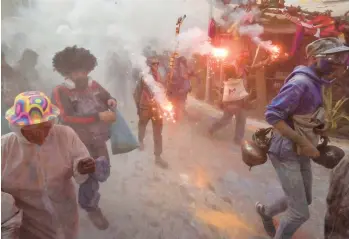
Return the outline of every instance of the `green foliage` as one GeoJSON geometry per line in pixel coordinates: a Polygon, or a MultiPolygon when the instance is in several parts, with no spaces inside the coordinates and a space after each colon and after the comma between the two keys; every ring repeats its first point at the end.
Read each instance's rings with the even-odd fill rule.
{"type": "Polygon", "coordinates": [[[342,107],[349,99],[344,97],[339,100],[334,104],[333,103],[333,95],[332,86],[328,86],[330,87],[324,87],[323,90],[323,95],[324,105],[326,113],[326,120],[329,125],[331,131],[337,129],[338,123],[339,121],[344,119],[349,121],[349,117],[346,113],[342,108],[342,107]]]}

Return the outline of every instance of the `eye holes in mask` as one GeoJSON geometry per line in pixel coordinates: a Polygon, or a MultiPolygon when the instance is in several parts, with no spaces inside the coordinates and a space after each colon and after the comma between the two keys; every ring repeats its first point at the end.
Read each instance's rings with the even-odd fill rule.
{"type": "Polygon", "coordinates": [[[320,60],[328,61],[327,62],[328,64],[339,65],[348,65],[349,63],[349,52],[347,53],[336,54],[326,55],[319,55],[316,57],[321,59],[320,60]]]}

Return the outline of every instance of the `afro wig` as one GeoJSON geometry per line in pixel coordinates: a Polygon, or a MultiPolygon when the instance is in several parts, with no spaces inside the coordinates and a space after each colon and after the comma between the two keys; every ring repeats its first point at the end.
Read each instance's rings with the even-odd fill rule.
{"type": "Polygon", "coordinates": [[[88,50],[84,48],[79,48],[76,46],[71,47],[66,47],[63,51],[57,52],[53,58],[53,66],[55,70],[63,76],[66,77],[72,73],[76,71],[80,71],[91,72],[97,65],[97,60],[95,56],[88,50]]]}

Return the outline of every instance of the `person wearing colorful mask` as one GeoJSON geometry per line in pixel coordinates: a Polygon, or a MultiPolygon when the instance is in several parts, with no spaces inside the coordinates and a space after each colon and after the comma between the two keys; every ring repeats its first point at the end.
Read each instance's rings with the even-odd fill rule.
{"type": "MultiPolygon", "coordinates": [[[[144,141],[146,130],[147,125],[150,120],[152,121],[153,131],[154,148],[155,162],[159,167],[166,169],[168,168],[168,163],[161,157],[162,151],[162,140],[163,120],[160,111],[159,107],[156,102],[153,96],[151,91],[144,81],[144,76],[141,75],[141,78],[138,82],[133,95],[136,105],[139,118],[138,127],[138,138],[140,145],[140,150],[144,150],[144,141]]],[[[159,66],[159,60],[155,57],[148,57],[147,64],[150,68],[150,73],[153,77],[156,82],[163,84],[160,74],[158,70],[159,66]]]]}
{"type": "Polygon", "coordinates": [[[2,192],[9,194],[14,198],[16,206],[23,212],[19,234],[19,239],[55,239],[60,238],[73,239],[77,237],[78,227],[78,209],[74,185],[71,179],[74,177],[77,183],[81,184],[87,180],[89,174],[95,172],[95,161],[91,158],[87,149],[73,130],[69,127],[55,124],[60,111],[44,93],[35,91],[20,93],[14,100],[14,104],[6,113],[6,117],[13,132],[7,134],[1,137],[2,169],[2,183],[1,188],[2,192]]]}
{"type": "Polygon", "coordinates": [[[299,227],[308,220],[310,216],[309,207],[312,201],[312,175],[310,159],[318,157],[320,154],[316,147],[319,142],[319,137],[327,127],[324,124],[324,115],[323,106],[322,87],[331,84],[332,81],[344,74],[347,68],[346,62],[349,51],[349,47],[344,46],[337,38],[323,38],[310,43],[306,48],[306,52],[309,62],[309,66],[299,66],[286,78],[285,83],[278,94],[267,107],[267,110],[265,114],[267,122],[272,125],[275,130],[271,142],[268,154],[281,183],[285,196],[271,204],[265,205],[259,202],[256,203],[256,209],[262,220],[265,229],[268,234],[275,239],[290,239],[299,227]],[[273,217],[285,211],[284,215],[281,219],[277,230],[273,224],[273,217]]]}
{"type": "MultiPolygon", "coordinates": [[[[89,50],[75,46],[68,47],[59,52],[57,52],[53,58],[53,68],[65,78],[64,82],[53,89],[52,99],[61,112],[59,119],[62,124],[67,125],[73,128],[87,148],[94,159],[104,156],[108,161],[110,168],[109,155],[106,142],[110,137],[110,132],[111,124],[116,121],[115,111],[117,104],[116,100],[111,96],[109,92],[98,83],[87,76],[97,66],[97,60],[95,56],[91,54],[89,50]]],[[[81,207],[86,210],[91,221],[98,229],[103,230],[108,229],[109,223],[103,214],[99,206],[100,195],[99,192],[99,181],[94,177],[91,174],[87,181],[80,186],[78,200],[81,207]]],[[[111,169],[107,169],[109,175],[111,169]]]]}

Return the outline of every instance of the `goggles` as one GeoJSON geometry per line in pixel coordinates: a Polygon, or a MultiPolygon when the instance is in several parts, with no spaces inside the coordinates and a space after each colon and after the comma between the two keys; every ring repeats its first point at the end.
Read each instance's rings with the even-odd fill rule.
{"type": "Polygon", "coordinates": [[[158,65],[161,63],[156,59],[151,59],[147,61],[148,66],[153,66],[158,65]]]}
{"type": "Polygon", "coordinates": [[[341,53],[326,55],[317,55],[316,58],[320,58],[326,60],[331,64],[338,65],[344,65],[349,66],[349,52],[344,52],[346,53],[341,53]]]}

